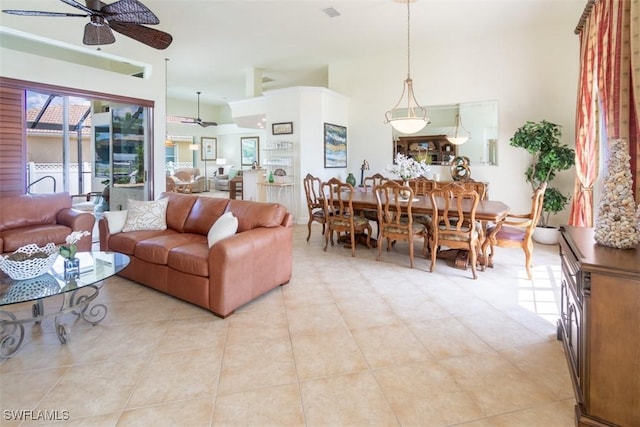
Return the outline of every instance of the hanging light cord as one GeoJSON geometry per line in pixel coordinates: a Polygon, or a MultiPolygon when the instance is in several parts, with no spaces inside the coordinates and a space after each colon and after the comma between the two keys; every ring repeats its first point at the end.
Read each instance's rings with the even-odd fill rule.
{"type": "Polygon", "coordinates": [[[407,0],[407,54],[407,78],[410,79],[410,57],[411,53],[410,38],[410,0],[407,0]]]}

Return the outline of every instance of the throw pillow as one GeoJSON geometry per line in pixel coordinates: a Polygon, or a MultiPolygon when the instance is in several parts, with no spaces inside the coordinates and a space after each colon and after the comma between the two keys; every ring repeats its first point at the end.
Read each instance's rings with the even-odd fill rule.
{"type": "Polygon", "coordinates": [[[231,212],[227,212],[218,218],[209,231],[207,236],[208,240],[208,245],[210,249],[218,241],[231,236],[235,234],[237,230],[238,226],[238,220],[231,212]]]}
{"type": "Polygon", "coordinates": [[[147,201],[129,200],[127,205],[128,211],[126,221],[122,230],[123,232],[147,230],[166,230],[167,226],[166,221],[166,212],[168,204],[168,198],[163,198],[155,201],[147,201]]]}
{"type": "Polygon", "coordinates": [[[114,234],[119,233],[123,230],[127,217],[127,210],[123,210],[119,211],[106,211],[102,213],[107,220],[109,231],[110,234],[114,234]]]}

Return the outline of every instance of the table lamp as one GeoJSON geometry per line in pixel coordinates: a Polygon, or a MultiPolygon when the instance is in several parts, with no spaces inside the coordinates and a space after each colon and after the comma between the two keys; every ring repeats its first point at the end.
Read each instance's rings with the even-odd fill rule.
{"type": "Polygon", "coordinates": [[[226,165],[227,161],[225,158],[219,158],[217,159],[216,160],[216,165],[218,165],[218,174],[220,175],[224,174],[224,165],[226,165]]]}

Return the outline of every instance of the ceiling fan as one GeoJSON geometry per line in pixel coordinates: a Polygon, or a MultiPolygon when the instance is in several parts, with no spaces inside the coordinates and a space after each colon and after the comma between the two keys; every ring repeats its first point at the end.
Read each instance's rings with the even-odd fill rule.
{"type": "Polygon", "coordinates": [[[211,121],[205,121],[201,120],[200,115],[200,96],[201,92],[199,91],[197,92],[198,100],[198,114],[196,119],[192,119],[182,120],[181,123],[186,124],[197,124],[203,127],[215,126],[219,125],[215,122],[211,121]]]}
{"type": "Polygon", "coordinates": [[[2,12],[15,15],[56,17],[90,17],[90,22],[85,25],[83,43],[87,45],[101,45],[115,43],[115,38],[112,31],[113,30],[156,49],[165,49],[172,43],[172,36],[167,33],[141,25],[142,24],[156,25],[160,22],[156,15],[144,5],[137,0],[119,0],[107,5],[99,0],[86,0],[86,6],[74,0],[60,0],[65,3],[86,13],[70,13],[24,10],[3,10],[2,12]]]}

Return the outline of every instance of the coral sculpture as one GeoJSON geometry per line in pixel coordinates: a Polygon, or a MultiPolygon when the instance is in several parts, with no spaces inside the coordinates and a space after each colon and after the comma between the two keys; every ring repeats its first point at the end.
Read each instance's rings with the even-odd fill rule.
{"type": "Polygon", "coordinates": [[[601,192],[601,198],[599,202],[595,226],[595,239],[598,244],[605,246],[623,249],[633,248],[640,242],[640,217],[637,211],[632,186],[632,178],[630,168],[630,157],[628,153],[628,143],[625,139],[610,140],[610,157],[607,163],[607,172],[601,192]]]}

